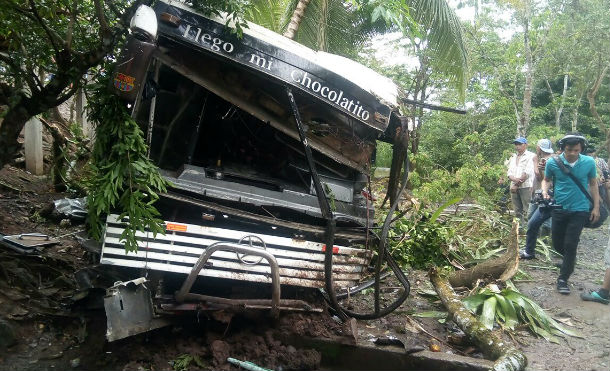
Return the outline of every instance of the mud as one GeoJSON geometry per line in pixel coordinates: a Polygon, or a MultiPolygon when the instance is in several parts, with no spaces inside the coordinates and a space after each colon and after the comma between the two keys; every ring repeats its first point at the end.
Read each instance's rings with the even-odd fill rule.
{"type": "MultiPolygon", "coordinates": [[[[282,314],[277,322],[262,313],[230,317],[219,320],[203,315],[196,318],[185,317],[172,326],[111,343],[105,341],[105,315],[101,306],[99,290],[83,291],[73,275],[77,271],[95,264],[97,257],[95,252],[82,246],[74,235],[85,227],[68,222],[43,218],[41,212],[50,201],[67,196],[53,192],[46,178],[33,176],[15,168],[6,167],[0,171],[0,233],[7,234],[38,232],[60,237],[61,244],[45,248],[41,255],[26,256],[0,247],[0,333],[8,343],[0,342],[0,369],[41,370],[233,370],[238,368],[227,363],[227,356],[253,362],[265,368],[277,370],[308,370],[325,369],[323,353],[288,340],[302,338],[322,338],[346,342],[353,341],[349,330],[327,311],[320,314],[282,314]]],[[[581,302],[579,292],[597,288],[603,276],[603,250],[608,240],[608,228],[603,227],[597,230],[587,230],[582,238],[576,270],[571,280],[572,294],[568,296],[559,295],[554,288],[557,271],[550,261],[537,260],[522,263],[521,269],[529,275],[516,286],[568,326],[579,331],[583,338],[560,339],[559,344],[553,344],[522,330],[505,339],[513,341],[527,354],[530,370],[606,370],[610,364],[610,308],[601,304],[581,302]]],[[[359,344],[376,344],[380,347],[402,347],[409,352],[418,352],[424,349],[476,357],[482,357],[450,320],[421,317],[422,313],[444,310],[439,301],[426,294],[431,287],[425,272],[408,272],[412,288],[410,297],[397,311],[386,317],[371,321],[357,321],[355,335],[359,344]]],[[[362,294],[343,301],[344,306],[357,311],[370,311],[373,303],[372,294],[366,291],[362,294]]],[[[401,292],[397,282],[387,278],[381,300],[386,303],[401,292]]]]}

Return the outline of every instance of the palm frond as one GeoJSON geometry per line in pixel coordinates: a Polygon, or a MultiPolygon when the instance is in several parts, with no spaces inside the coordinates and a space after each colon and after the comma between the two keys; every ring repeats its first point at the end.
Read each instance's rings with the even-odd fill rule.
{"type": "Polygon", "coordinates": [[[336,54],[345,55],[354,55],[364,39],[355,31],[354,26],[355,14],[340,0],[311,0],[296,36],[295,40],[315,50],[321,50],[336,54]]]}
{"type": "Polygon", "coordinates": [[[466,77],[468,65],[467,60],[467,52],[463,40],[462,29],[460,21],[456,14],[449,6],[446,0],[405,0],[410,9],[409,13],[415,23],[419,25],[421,32],[425,37],[437,58],[437,65],[443,69],[447,74],[452,82],[456,84],[461,94],[465,91],[466,83],[466,77]]]}
{"type": "Polygon", "coordinates": [[[249,21],[264,27],[278,33],[283,33],[288,23],[289,17],[287,13],[287,9],[291,8],[291,3],[296,3],[295,1],[289,0],[251,0],[248,8],[245,13],[245,18],[249,21]]]}

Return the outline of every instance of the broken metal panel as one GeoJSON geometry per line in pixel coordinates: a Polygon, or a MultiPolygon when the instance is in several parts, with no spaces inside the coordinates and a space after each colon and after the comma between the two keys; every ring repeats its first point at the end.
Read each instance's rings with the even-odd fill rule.
{"type": "MultiPolygon", "coordinates": [[[[324,286],[324,254],[326,247],[321,243],[249,232],[178,223],[166,222],[167,234],[153,237],[152,233],[137,232],[139,252],[126,253],[120,238],[123,228],[116,215],[110,215],[108,219],[101,259],[101,263],[181,273],[188,273],[208,246],[224,242],[237,242],[252,235],[255,240],[263,241],[265,250],[274,256],[278,264],[281,284],[320,288],[324,286]]],[[[236,253],[218,250],[209,260],[209,265],[199,273],[203,276],[271,283],[269,265],[263,260],[254,265],[242,263],[236,253]]],[[[370,257],[370,251],[344,246],[334,246],[334,278],[339,286],[344,287],[352,285],[359,280],[370,257]]]]}
{"type": "Polygon", "coordinates": [[[60,241],[45,234],[39,233],[25,233],[17,235],[12,235],[4,236],[3,239],[19,247],[29,249],[36,247],[50,245],[59,243],[60,241]]]}
{"type": "MultiPolygon", "coordinates": [[[[183,172],[175,175],[171,172],[161,171],[162,175],[172,183],[174,188],[181,189],[218,199],[234,201],[251,204],[257,206],[276,206],[289,208],[312,216],[321,217],[317,196],[285,189],[281,191],[270,190],[218,179],[209,178],[205,176],[205,169],[192,166],[185,165],[183,172]],[[183,177],[185,170],[187,175],[183,177]]],[[[353,186],[348,185],[349,183],[325,177],[325,181],[336,195],[336,206],[335,215],[340,216],[348,216],[353,218],[365,226],[367,222],[367,215],[366,208],[357,206],[351,203],[353,199],[353,186]]]]}
{"type": "MultiPolygon", "coordinates": [[[[187,49],[173,48],[160,48],[156,57],[166,65],[225,100],[232,103],[262,121],[298,141],[298,136],[293,119],[285,108],[289,105],[280,94],[281,86],[276,86],[274,83],[246,73],[246,71],[238,70],[233,66],[213,59],[205,59],[206,68],[201,69],[202,56],[193,53],[187,49]],[[275,87],[279,92],[270,97],[270,93],[275,87]]],[[[371,133],[365,136],[371,139],[353,138],[351,132],[347,134],[339,134],[322,136],[308,135],[311,147],[338,162],[364,173],[368,174],[370,159],[375,148],[374,140],[377,134],[371,133]]],[[[344,116],[336,116],[337,111],[328,108],[322,112],[308,96],[300,95],[299,103],[307,102],[309,108],[303,108],[303,115],[305,120],[312,121],[318,113],[327,120],[336,119],[331,125],[336,125],[339,120],[346,121],[344,126],[352,122],[344,116]]]]}
{"type": "Polygon", "coordinates": [[[146,279],[142,277],[126,282],[118,282],[113,286],[108,289],[104,298],[104,305],[107,318],[107,331],[106,336],[109,341],[113,341],[168,325],[168,322],[158,318],[155,318],[151,296],[149,289],[145,285],[146,279]]]}
{"type": "MultiPolygon", "coordinates": [[[[329,177],[320,175],[320,180],[322,184],[325,188],[325,193],[327,197],[332,199],[335,201],[339,201],[351,203],[353,201],[354,191],[353,182],[350,182],[339,179],[329,177]]],[[[313,179],[311,180],[310,193],[315,196],[315,189],[313,179]]]]}

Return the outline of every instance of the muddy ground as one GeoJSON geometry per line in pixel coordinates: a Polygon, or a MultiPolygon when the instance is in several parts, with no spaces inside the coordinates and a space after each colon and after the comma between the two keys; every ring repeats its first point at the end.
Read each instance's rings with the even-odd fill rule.
{"type": "MultiPolygon", "coordinates": [[[[97,257],[95,246],[84,244],[78,237],[83,225],[58,217],[49,216],[44,209],[53,200],[68,196],[53,192],[46,178],[33,176],[19,169],[6,167],[0,171],[0,233],[7,235],[36,232],[59,237],[60,243],[46,248],[39,254],[23,255],[0,246],[0,369],[43,370],[165,370],[180,369],[181,361],[189,364],[181,369],[237,369],[226,362],[227,357],[251,361],[266,368],[278,370],[307,370],[324,369],[321,353],[290,340],[314,337],[349,343],[356,339],[359,344],[397,344],[412,352],[425,349],[476,357],[482,357],[453,324],[443,318],[423,318],[420,313],[445,310],[436,299],[427,295],[431,287],[424,272],[410,272],[411,296],[397,311],[382,319],[357,322],[355,337],[350,334],[351,329],[327,311],[320,314],[283,314],[278,321],[271,320],[263,313],[227,318],[202,316],[198,318],[186,318],[172,326],[111,343],[105,341],[105,315],[101,305],[101,289],[83,290],[75,278],[75,272],[95,266],[97,257]]],[[[557,273],[551,261],[537,260],[523,263],[524,278],[516,286],[557,318],[578,331],[583,337],[562,339],[555,345],[523,331],[515,333],[508,341],[515,341],[529,359],[528,370],[607,370],[610,364],[610,308],[601,304],[582,302],[579,297],[580,292],[598,287],[603,276],[603,250],[608,240],[608,229],[604,227],[597,230],[586,230],[581,243],[576,271],[571,281],[573,294],[565,297],[556,293],[554,285],[557,273]]],[[[363,310],[372,306],[371,292],[361,294],[342,303],[355,310],[363,310]]],[[[393,279],[387,279],[384,298],[389,299],[400,291],[393,279]]],[[[120,271],[104,278],[109,282],[122,277],[120,271]]]]}

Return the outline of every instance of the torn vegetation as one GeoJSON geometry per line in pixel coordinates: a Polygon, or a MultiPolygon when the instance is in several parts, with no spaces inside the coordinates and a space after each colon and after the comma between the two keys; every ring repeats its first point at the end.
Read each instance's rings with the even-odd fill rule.
{"type": "Polygon", "coordinates": [[[520,324],[525,324],[535,335],[540,336],[551,342],[558,342],[557,336],[566,336],[583,337],[576,332],[566,328],[552,318],[535,302],[519,292],[512,283],[507,282],[507,288],[499,289],[498,285],[492,284],[478,290],[477,294],[466,297],[462,300],[466,308],[473,312],[487,329],[492,330],[496,322],[502,329],[515,330],[520,324]]]}
{"type": "Polygon", "coordinates": [[[88,223],[93,237],[100,240],[103,234],[103,217],[114,209],[120,213],[119,219],[129,218],[121,237],[124,242],[126,251],[138,251],[136,235],[138,231],[150,231],[154,235],[165,232],[165,226],[158,211],[153,205],[159,198],[158,194],[166,191],[168,183],[159,173],[157,168],[147,156],[147,149],[141,129],[130,115],[124,102],[108,91],[108,77],[103,77],[94,87],[95,94],[89,104],[91,120],[98,123],[95,146],[93,153],[92,174],[89,180],[88,203],[88,223]]]}

